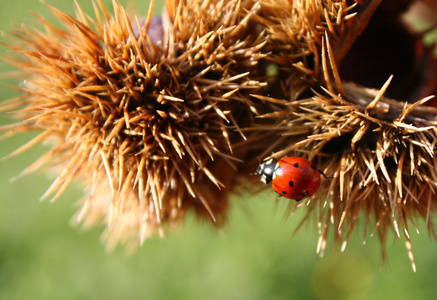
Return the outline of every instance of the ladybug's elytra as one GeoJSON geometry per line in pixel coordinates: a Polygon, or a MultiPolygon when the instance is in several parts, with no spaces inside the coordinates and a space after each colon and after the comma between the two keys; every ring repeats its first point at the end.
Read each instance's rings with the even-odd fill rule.
{"type": "Polygon", "coordinates": [[[266,184],[272,183],[272,186],[275,191],[282,196],[299,201],[315,193],[319,188],[321,181],[321,175],[326,176],[324,173],[317,169],[313,163],[302,157],[285,157],[278,160],[273,158],[259,165],[256,174],[261,175],[261,181],[266,184]]]}

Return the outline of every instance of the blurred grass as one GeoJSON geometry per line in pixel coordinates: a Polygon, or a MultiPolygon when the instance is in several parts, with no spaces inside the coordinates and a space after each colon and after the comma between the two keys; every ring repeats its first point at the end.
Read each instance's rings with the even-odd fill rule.
{"type": "MultiPolygon", "coordinates": [[[[44,152],[44,147],[39,147],[23,155],[0,161],[0,299],[374,299],[437,299],[437,247],[435,242],[429,240],[423,223],[419,224],[421,235],[412,234],[412,239],[418,272],[413,273],[402,241],[387,244],[390,267],[379,269],[380,255],[378,237],[367,238],[367,244],[363,247],[361,235],[352,236],[345,253],[328,253],[321,259],[315,252],[318,236],[313,226],[305,226],[291,239],[293,232],[304,212],[303,208],[292,220],[282,221],[287,204],[286,200],[276,203],[276,195],[270,191],[254,196],[243,195],[233,198],[229,221],[223,230],[218,232],[188,215],[184,230],[167,233],[165,239],[151,238],[134,255],[127,255],[122,248],[108,254],[100,240],[101,228],[84,231],[70,225],[70,219],[76,210],[75,203],[82,196],[79,188],[71,188],[55,203],[37,201],[52,182],[48,175],[40,174],[23,177],[11,182],[11,178],[17,175],[31,162],[44,152]]],[[[44,4],[34,0],[17,0],[0,3],[0,29],[5,32],[12,24],[33,23],[30,10],[53,20],[44,4]]],[[[23,134],[0,142],[0,157],[7,155],[30,138],[31,134],[23,134]]],[[[58,0],[50,0],[49,4],[73,13],[73,2],[58,0]]],[[[0,102],[17,94],[0,85],[0,102]]],[[[135,7],[141,16],[147,12],[147,6],[136,0],[135,7]]],[[[85,11],[92,12],[91,0],[78,1],[85,11]]],[[[7,114],[0,114],[0,126],[11,122],[7,114]]],[[[1,62],[0,68],[1,75],[12,69],[1,62]]],[[[3,84],[18,84],[14,81],[1,79],[3,84]]],[[[110,1],[102,1],[110,7],[110,1]]],[[[2,46],[1,53],[8,51],[2,46]]]]}

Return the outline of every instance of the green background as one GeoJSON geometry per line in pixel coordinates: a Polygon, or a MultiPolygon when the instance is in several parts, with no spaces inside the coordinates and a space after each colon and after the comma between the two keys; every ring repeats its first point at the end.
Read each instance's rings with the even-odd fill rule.
{"type": "MultiPolygon", "coordinates": [[[[378,237],[368,237],[366,245],[362,244],[362,230],[352,236],[345,253],[335,252],[329,246],[324,258],[320,258],[316,253],[318,235],[313,225],[304,226],[292,239],[292,234],[302,215],[304,208],[292,219],[284,220],[287,200],[276,201],[275,192],[269,191],[253,196],[245,194],[232,198],[229,219],[225,227],[219,232],[189,215],[182,230],[167,233],[164,239],[151,238],[136,253],[128,255],[121,247],[112,252],[106,251],[100,237],[103,227],[85,231],[71,225],[71,219],[77,208],[75,204],[82,195],[79,188],[73,187],[54,203],[37,201],[54,179],[45,174],[30,175],[11,182],[10,180],[45,151],[43,147],[38,147],[22,155],[0,161],[0,299],[374,299],[437,299],[437,244],[429,239],[424,224],[419,222],[420,235],[411,230],[412,240],[418,272],[413,274],[403,241],[388,236],[389,267],[380,267],[380,250],[378,237]]],[[[0,29],[5,32],[14,25],[33,24],[35,20],[30,11],[42,14],[49,19],[53,19],[44,4],[36,0],[18,0],[0,2],[0,29]]],[[[22,134],[0,142],[0,157],[3,157],[30,139],[31,134],[22,134]]],[[[5,100],[17,95],[4,86],[10,84],[15,85],[19,83],[8,79],[4,72],[12,70],[2,62],[0,68],[3,84],[0,88],[0,101],[5,100]]],[[[47,1],[62,10],[73,12],[73,2],[58,0],[47,1]]],[[[148,4],[138,0],[132,1],[139,16],[146,15],[148,4]]],[[[91,0],[79,0],[80,5],[88,12],[92,11],[91,0]]],[[[0,115],[0,126],[12,121],[4,113],[0,115]]],[[[1,46],[0,53],[7,52],[6,47],[1,46]]],[[[112,1],[102,0],[110,7],[112,1]]]]}

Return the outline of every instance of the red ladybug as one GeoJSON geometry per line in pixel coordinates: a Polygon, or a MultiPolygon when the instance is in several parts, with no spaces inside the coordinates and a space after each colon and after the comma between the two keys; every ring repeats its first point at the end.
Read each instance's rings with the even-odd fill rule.
{"type": "Polygon", "coordinates": [[[314,164],[308,160],[302,157],[285,157],[278,160],[273,158],[259,165],[256,174],[261,175],[261,181],[266,184],[272,183],[272,186],[275,191],[286,198],[293,199],[298,201],[315,193],[319,188],[321,181],[321,174],[326,178],[325,174],[316,168],[314,164]]]}

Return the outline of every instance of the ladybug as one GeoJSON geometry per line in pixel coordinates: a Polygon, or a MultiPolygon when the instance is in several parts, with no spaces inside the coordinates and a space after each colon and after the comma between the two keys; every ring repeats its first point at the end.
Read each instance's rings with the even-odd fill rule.
{"type": "Polygon", "coordinates": [[[278,160],[273,158],[259,165],[256,174],[261,176],[261,181],[266,184],[272,183],[272,186],[275,191],[282,196],[299,201],[315,193],[319,188],[321,181],[321,175],[326,176],[322,171],[318,170],[314,164],[308,160],[302,157],[285,157],[278,160]]]}

